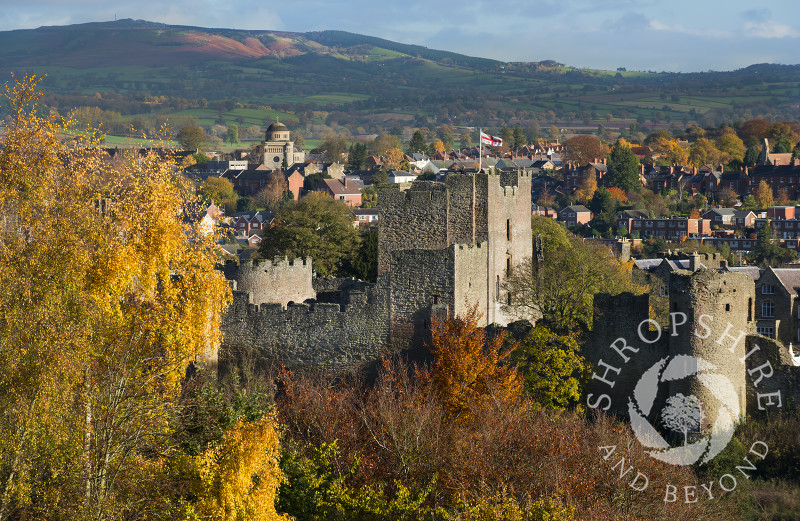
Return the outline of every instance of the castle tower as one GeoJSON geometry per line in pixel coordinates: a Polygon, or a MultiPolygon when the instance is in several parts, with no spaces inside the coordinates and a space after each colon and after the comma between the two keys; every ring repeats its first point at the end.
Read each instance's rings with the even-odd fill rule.
{"type": "MultiPolygon", "coordinates": [[[[671,273],[669,283],[669,305],[673,323],[677,325],[685,319],[685,323],[676,327],[677,336],[669,335],[669,356],[688,355],[689,364],[695,366],[686,368],[688,373],[708,375],[673,380],[669,386],[671,397],[679,392],[687,396],[694,394],[707,407],[700,430],[710,429],[722,406],[719,396],[725,394],[725,383],[715,375],[723,375],[733,386],[738,403],[740,416],[745,415],[747,386],[745,365],[740,361],[746,354],[746,336],[750,331],[749,317],[751,318],[755,292],[751,277],[742,273],[702,269],[695,272],[681,271],[671,273]],[[694,362],[698,358],[713,365],[714,369],[702,367],[704,362],[694,362]]],[[[736,423],[740,418],[732,418],[736,423]]]]}
{"type": "Polygon", "coordinates": [[[478,304],[485,323],[508,324],[508,319],[502,311],[507,298],[501,287],[508,271],[532,254],[530,175],[522,171],[503,173],[492,171],[488,173],[454,174],[447,176],[445,183],[425,182],[414,182],[409,190],[403,192],[397,187],[383,188],[379,194],[379,243],[378,272],[385,275],[398,266],[398,252],[415,250],[441,252],[458,245],[449,256],[442,256],[449,282],[445,303],[450,306],[451,313],[461,313],[465,299],[474,304],[478,304]],[[475,246],[475,250],[461,248],[475,246]]]}

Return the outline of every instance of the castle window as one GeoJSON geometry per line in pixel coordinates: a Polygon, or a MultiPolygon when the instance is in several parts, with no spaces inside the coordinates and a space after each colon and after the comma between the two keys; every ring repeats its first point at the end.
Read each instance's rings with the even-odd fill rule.
{"type": "Polygon", "coordinates": [[[500,296],[500,289],[501,285],[500,281],[500,277],[501,276],[497,275],[496,280],[496,300],[498,300],[499,302],[500,296]]]}
{"type": "Polygon", "coordinates": [[[765,284],[766,285],[762,285],[761,290],[762,288],[762,294],[766,295],[770,295],[775,293],[775,288],[774,286],[765,284]]]}
{"type": "Polygon", "coordinates": [[[433,305],[437,305],[439,302],[439,296],[435,294],[433,296],[432,294],[433,304],[433,305]]]}
{"type": "Polygon", "coordinates": [[[507,240],[510,241],[511,239],[512,234],[511,231],[511,222],[509,218],[507,221],[507,240]]]}
{"type": "Polygon", "coordinates": [[[774,317],[774,303],[770,300],[766,300],[762,302],[762,315],[761,313],[762,318],[770,318],[774,317]]]}
{"type": "Polygon", "coordinates": [[[731,309],[731,305],[728,303],[726,303],[725,308],[725,309],[728,313],[731,309]]]}

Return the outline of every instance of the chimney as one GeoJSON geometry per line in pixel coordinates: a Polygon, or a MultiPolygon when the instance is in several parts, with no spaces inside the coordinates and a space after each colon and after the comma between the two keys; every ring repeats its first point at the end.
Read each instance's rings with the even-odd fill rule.
{"type": "Polygon", "coordinates": [[[669,174],[673,174],[674,172],[674,166],[670,166],[669,169],[669,174]]]}
{"type": "Polygon", "coordinates": [[[602,162],[605,166],[606,165],[607,159],[608,158],[604,157],[602,162]]]}
{"type": "Polygon", "coordinates": [[[697,175],[697,167],[693,167],[693,170],[692,171],[693,175],[697,175]]]}

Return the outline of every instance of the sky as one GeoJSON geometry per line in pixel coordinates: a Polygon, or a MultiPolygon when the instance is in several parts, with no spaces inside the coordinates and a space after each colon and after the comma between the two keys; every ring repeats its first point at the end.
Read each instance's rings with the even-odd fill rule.
{"type": "Polygon", "coordinates": [[[0,0],[0,31],[130,18],[181,25],[301,32],[334,29],[380,37],[394,41],[505,61],[532,61],[553,60],[575,67],[683,72],[735,70],[756,63],[800,64],[800,0],[406,0],[389,2],[378,0],[287,0],[281,3],[274,0],[139,0],[135,2],[115,0],[0,0]]]}

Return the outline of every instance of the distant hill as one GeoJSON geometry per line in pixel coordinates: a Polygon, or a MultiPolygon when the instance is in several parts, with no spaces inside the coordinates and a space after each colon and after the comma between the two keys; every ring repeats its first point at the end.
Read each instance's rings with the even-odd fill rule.
{"type": "Polygon", "coordinates": [[[685,74],[577,69],[551,61],[507,63],[340,31],[298,33],[189,27],[126,19],[118,21],[0,32],[0,77],[7,78],[10,72],[48,74],[42,85],[58,106],[96,106],[129,114],[206,107],[200,103],[183,103],[175,99],[237,102],[250,107],[268,106],[297,116],[312,111],[325,111],[326,123],[353,126],[390,124],[399,120],[423,124],[443,122],[459,125],[514,125],[534,121],[596,128],[598,124],[622,126],[633,124],[666,125],[672,123],[731,121],[759,116],[800,120],[800,66],[760,64],[736,71],[685,74]]]}

